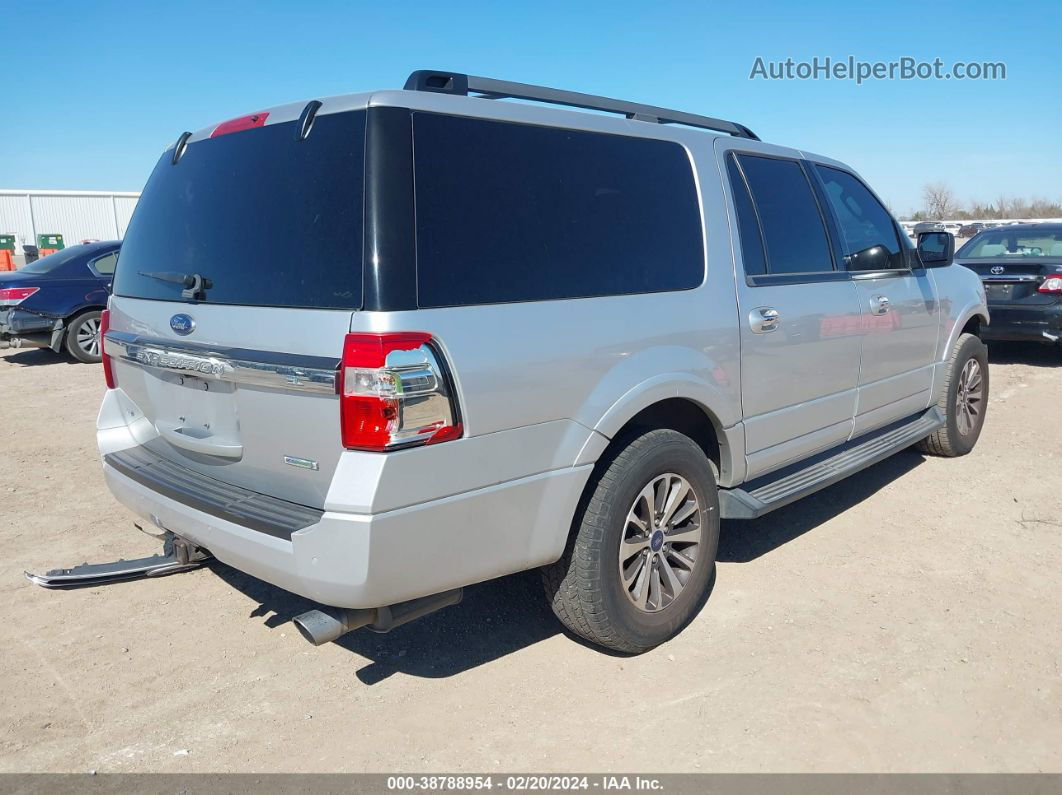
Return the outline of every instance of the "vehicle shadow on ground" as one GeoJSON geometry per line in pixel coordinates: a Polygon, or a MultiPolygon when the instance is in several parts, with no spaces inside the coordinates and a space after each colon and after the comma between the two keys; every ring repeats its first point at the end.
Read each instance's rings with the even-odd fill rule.
{"type": "Polygon", "coordinates": [[[721,562],[748,563],[795,539],[855,506],[885,486],[912,471],[924,462],[924,457],[912,448],[900,452],[819,492],[778,509],[756,520],[723,520],[717,560],[721,562]]]}
{"type": "Polygon", "coordinates": [[[1057,367],[1062,366],[1062,347],[1055,345],[1049,345],[1040,343],[1006,342],[988,342],[990,365],[999,364],[1015,364],[1039,367],[1057,367]]]}
{"type": "MultiPolygon", "coordinates": [[[[383,634],[362,629],[345,635],[335,643],[371,661],[356,672],[357,678],[367,685],[376,684],[397,673],[426,678],[445,678],[500,658],[564,631],[546,603],[538,571],[529,571],[466,587],[462,602],[383,634]]],[[[285,591],[215,561],[210,566],[219,577],[260,603],[249,617],[266,616],[265,624],[271,628],[287,624],[293,617],[319,606],[311,601],[285,591]]],[[[296,632],[295,626],[288,624],[288,631],[296,632]]]]}
{"type": "Polygon", "coordinates": [[[5,352],[0,358],[12,364],[29,367],[36,366],[61,364],[72,365],[81,363],[64,353],[55,353],[49,349],[37,348],[27,348],[25,349],[17,349],[17,352],[5,352]]]}
{"type": "MultiPolygon", "coordinates": [[[[382,635],[359,629],[341,638],[336,644],[370,661],[355,672],[361,683],[375,685],[396,673],[425,678],[444,678],[481,666],[563,632],[575,643],[588,644],[565,631],[547,604],[538,571],[530,571],[467,587],[462,602],[382,635]]],[[[914,451],[905,451],[814,495],[756,521],[727,521],[723,522],[718,559],[722,562],[748,563],[811,530],[857,504],[882,487],[918,467],[925,459],[914,451]]],[[[256,579],[216,561],[210,565],[218,576],[259,603],[249,617],[265,617],[265,625],[276,629],[317,604],[256,579]]],[[[289,623],[287,631],[297,632],[289,623]]]]}

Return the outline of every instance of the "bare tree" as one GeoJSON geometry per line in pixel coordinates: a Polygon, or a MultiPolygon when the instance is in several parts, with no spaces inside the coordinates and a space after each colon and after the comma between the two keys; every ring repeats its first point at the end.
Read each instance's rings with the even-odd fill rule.
{"type": "Polygon", "coordinates": [[[1001,194],[994,202],[986,203],[975,199],[962,206],[954,198],[949,188],[945,185],[934,184],[925,186],[923,194],[924,200],[924,209],[909,211],[902,220],[915,221],[930,221],[947,219],[956,220],[967,220],[1062,218],[1062,200],[1054,201],[1035,196],[1029,199],[1009,197],[1001,194]]]}
{"type": "Polygon", "coordinates": [[[925,211],[928,217],[938,220],[949,218],[960,209],[952,189],[944,182],[926,184],[923,188],[923,199],[925,211]]]}

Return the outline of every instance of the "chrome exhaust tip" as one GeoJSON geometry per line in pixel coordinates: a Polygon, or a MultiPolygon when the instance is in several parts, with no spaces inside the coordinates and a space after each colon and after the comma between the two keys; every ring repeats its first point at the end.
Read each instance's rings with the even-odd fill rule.
{"type": "Polygon", "coordinates": [[[415,599],[393,605],[376,608],[349,609],[330,607],[321,607],[296,616],[292,620],[301,635],[313,645],[318,646],[331,642],[356,629],[366,627],[375,632],[383,633],[451,605],[459,604],[463,597],[463,588],[452,590],[415,599]]]}
{"type": "Polygon", "coordinates": [[[335,608],[323,608],[309,611],[293,618],[293,622],[302,636],[314,646],[319,646],[333,641],[349,632],[371,623],[375,618],[377,612],[373,609],[364,609],[350,610],[335,608]]]}

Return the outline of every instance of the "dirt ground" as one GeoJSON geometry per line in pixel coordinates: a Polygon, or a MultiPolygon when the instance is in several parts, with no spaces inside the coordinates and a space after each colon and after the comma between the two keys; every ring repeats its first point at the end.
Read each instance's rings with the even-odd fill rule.
{"type": "Polygon", "coordinates": [[[22,571],[151,554],[157,543],[132,529],[132,516],[112,499],[102,481],[92,426],[103,388],[102,371],[33,350],[0,354],[0,441],[4,465],[0,499],[0,771],[604,771],[1062,771],[1062,353],[1037,347],[993,346],[990,414],[977,450],[961,460],[930,459],[909,451],[756,523],[724,523],[717,587],[705,610],[677,640],[639,658],[610,657],[563,634],[540,598],[536,576],[521,575],[467,589],[464,603],[383,636],[360,631],[322,649],[309,646],[288,622],[307,602],[221,565],[169,578],[65,592],[48,592],[24,581],[22,571]]]}

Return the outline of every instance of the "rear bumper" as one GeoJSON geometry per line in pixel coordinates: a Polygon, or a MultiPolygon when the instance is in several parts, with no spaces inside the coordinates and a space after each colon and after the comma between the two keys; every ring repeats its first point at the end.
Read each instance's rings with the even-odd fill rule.
{"type": "Polygon", "coordinates": [[[318,522],[281,537],[231,521],[173,498],[125,474],[104,460],[105,480],[115,497],[141,517],[209,549],[218,559],[246,573],[323,604],[351,608],[381,607],[553,562],[563,551],[574,509],[593,465],[560,469],[374,515],[323,511],[318,522]]]}
{"type": "Polygon", "coordinates": [[[55,347],[54,342],[57,335],[61,336],[63,324],[61,320],[45,317],[13,307],[0,308],[0,347],[19,347],[23,345],[45,347],[55,347]]]}
{"type": "Polygon", "coordinates": [[[1062,302],[1040,306],[1029,306],[1017,308],[1009,305],[989,305],[990,324],[982,328],[981,335],[985,340],[1014,341],[1036,341],[1044,343],[1052,343],[1057,342],[1051,337],[1062,338],[1062,302]]]}

